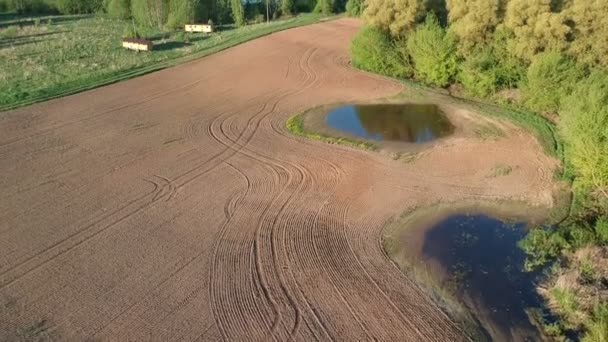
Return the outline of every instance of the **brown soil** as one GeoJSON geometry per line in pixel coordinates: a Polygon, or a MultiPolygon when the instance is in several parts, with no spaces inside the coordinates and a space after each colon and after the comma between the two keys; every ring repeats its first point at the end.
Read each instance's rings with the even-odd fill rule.
{"type": "Polygon", "coordinates": [[[552,170],[556,162],[544,156],[536,140],[513,127],[504,138],[492,140],[464,138],[435,146],[410,164],[392,160],[386,156],[292,137],[284,129],[286,118],[307,108],[330,103],[370,100],[400,93],[401,85],[352,70],[348,64],[348,44],[360,25],[357,20],[343,19],[278,33],[190,63],[111,86],[1,114],[0,131],[0,340],[31,339],[80,340],[289,340],[464,340],[462,330],[410,279],[388,258],[381,246],[382,227],[392,216],[412,207],[446,200],[519,198],[538,204],[551,205],[552,170]],[[505,177],[486,177],[497,164],[518,165],[505,177]]]}

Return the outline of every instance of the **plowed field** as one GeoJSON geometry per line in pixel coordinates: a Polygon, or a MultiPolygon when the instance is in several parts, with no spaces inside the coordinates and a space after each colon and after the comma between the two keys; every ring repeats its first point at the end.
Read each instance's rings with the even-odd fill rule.
{"type": "Polygon", "coordinates": [[[277,33],[187,64],[92,91],[0,114],[0,339],[107,340],[261,340],[335,340],[452,341],[466,338],[460,328],[411,280],[394,265],[382,249],[380,236],[387,221],[404,210],[440,201],[516,198],[549,205],[554,161],[544,155],[535,138],[515,128],[498,140],[459,139],[432,149],[411,163],[398,162],[379,154],[295,138],[285,130],[285,121],[292,115],[317,105],[346,101],[362,101],[399,94],[401,85],[356,71],[349,66],[348,47],[360,24],[357,20],[343,19],[277,33]],[[518,166],[505,177],[487,177],[498,162],[518,166]]]}

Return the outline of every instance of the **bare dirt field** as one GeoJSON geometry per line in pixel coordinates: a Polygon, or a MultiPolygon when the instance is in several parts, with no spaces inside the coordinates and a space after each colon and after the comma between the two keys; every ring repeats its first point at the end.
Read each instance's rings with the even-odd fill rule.
{"type": "Polygon", "coordinates": [[[371,340],[450,341],[467,339],[462,330],[410,279],[403,274],[382,249],[382,229],[391,218],[405,210],[442,201],[500,199],[522,199],[540,205],[551,205],[552,173],[555,161],[545,156],[535,138],[513,127],[500,139],[455,138],[435,146],[411,163],[392,160],[384,155],[292,137],[285,129],[285,121],[293,114],[327,103],[370,100],[400,93],[401,85],[352,70],[348,64],[348,45],[361,24],[357,20],[343,19],[273,34],[201,60],[100,89],[0,114],[0,339],[109,340],[371,340]],[[498,177],[488,176],[498,164],[514,165],[512,173],[498,177]]]}

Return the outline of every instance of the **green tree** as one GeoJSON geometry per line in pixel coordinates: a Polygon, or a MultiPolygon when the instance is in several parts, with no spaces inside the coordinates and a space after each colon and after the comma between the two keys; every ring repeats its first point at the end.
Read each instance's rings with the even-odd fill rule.
{"type": "Polygon", "coordinates": [[[487,43],[499,21],[498,15],[499,7],[499,0],[447,0],[448,16],[451,31],[458,37],[459,43],[459,50],[465,53],[472,50],[476,46],[487,43]]]}
{"type": "Polygon", "coordinates": [[[106,11],[110,17],[121,19],[127,19],[131,17],[131,0],[106,0],[105,5],[106,11]]]}
{"type": "Polygon", "coordinates": [[[292,0],[281,0],[281,14],[284,16],[289,16],[293,14],[294,14],[294,1],[292,0]]]}
{"type": "Polygon", "coordinates": [[[334,1],[332,0],[318,0],[313,11],[316,13],[321,13],[325,15],[329,15],[333,13],[334,1]]]}
{"type": "Polygon", "coordinates": [[[562,51],[567,47],[567,38],[570,33],[570,27],[566,24],[567,20],[567,16],[563,13],[554,13],[551,8],[552,0],[510,0],[506,7],[505,22],[504,20],[505,27],[512,31],[514,36],[510,43],[510,47],[515,55],[525,60],[530,61],[533,56],[541,52],[549,50],[562,51]]]}
{"type": "Polygon", "coordinates": [[[394,37],[403,36],[415,28],[416,24],[420,22],[426,14],[426,6],[424,0],[367,0],[365,9],[363,12],[363,17],[369,25],[375,26],[389,33],[394,37]]]}
{"type": "Polygon", "coordinates": [[[571,94],[564,99],[560,113],[559,129],[566,146],[565,152],[567,159],[572,166],[576,176],[574,185],[585,191],[590,191],[604,199],[608,199],[608,73],[601,71],[596,71],[589,78],[579,82],[571,94]]]}
{"type": "Polygon", "coordinates": [[[577,67],[574,61],[559,52],[552,51],[540,54],[534,57],[532,62],[528,69],[526,80],[522,88],[522,93],[526,105],[531,109],[538,112],[546,112],[557,113],[559,109],[561,99],[571,92],[575,85],[583,76],[581,69],[577,67]]]}
{"type": "Polygon", "coordinates": [[[457,79],[463,86],[468,94],[478,97],[486,97],[496,92],[499,83],[497,67],[497,60],[488,47],[481,48],[470,53],[466,60],[461,63],[457,79]]]}
{"type": "Polygon", "coordinates": [[[167,27],[174,29],[179,28],[183,28],[184,24],[191,23],[198,21],[200,19],[197,15],[200,11],[200,4],[198,0],[170,0],[169,5],[169,10],[167,22],[167,27]]]}
{"type": "Polygon", "coordinates": [[[375,27],[368,26],[363,28],[353,40],[351,46],[351,56],[353,66],[360,69],[393,77],[408,77],[412,75],[412,70],[409,64],[406,47],[404,45],[405,40],[401,40],[393,43],[389,34],[375,27]]]}
{"type": "Polygon", "coordinates": [[[346,11],[349,16],[354,17],[358,17],[362,14],[364,7],[364,1],[362,0],[349,0],[346,4],[346,11]]]}
{"type": "Polygon", "coordinates": [[[572,36],[573,40],[571,44],[569,52],[573,56],[580,62],[594,66],[608,67],[608,35],[608,1],[571,0],[566,10],[567,15],[573,25],[572,36]]]}
{"type": "Polygon", "coordinates": [[[242,0],[231,0],[230,3],[232,18],[233,19],[236,26],[240,27],[245,25],[245,10],[243,5],[242,0]]]}
{"type": "Polygon", "coordinates": [[[457,73],[456,44],[454,37],[446,32],[440,25],[437,18],[433,15],[428,15],[425,23],[421,25],[408,37],[407,44],[407,48],[413,62],[416,76],[425,83],[441,87],[447,86],[457,73]]]}
{"type": "Polygon", "coordinates": [[[168,12],[168,0],[131,0],[131,10],[132,16],[139,25],[146,27],[163,28],[167,20],[168,12]]]}

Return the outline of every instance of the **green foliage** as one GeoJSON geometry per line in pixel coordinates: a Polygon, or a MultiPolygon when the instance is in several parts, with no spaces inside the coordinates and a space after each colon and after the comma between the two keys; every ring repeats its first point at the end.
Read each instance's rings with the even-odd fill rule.
{"type": "Polygon", "coordinates": [[[334,1],[332,0],[318,0],[313,11],[316,13],[320,13],[324,15],[329,15],[333,13],[334,1]]]}
{"type": "Polygon", "coordinates": [[[0,13],[2,13],[7,12],[9,8],[7,2],[0,0],[0,13]]]}
{"type": "Polygon", "coordinates": [[[362,14],[365,4],[364,0],[348,0],[346,4],[346,11],[349,16],[354,17],[358,17],[362,14]]]}
{"type": "Polygon", "coordinates": [[[403,36],[414,29],[416,25],[425,17],[426,13],[425,0],[367,0],[365,9],[363,12],[363,17],[369,25],[375,26],[384,31],[390,32],[393,37],[403,36]]]}
{"type": "Polygon", "coordinates": [[[393,43],[388,34],[374,27],[367,26],[363,28],[353,40],[351,46],[351,54],[353,66],[360,69],[393,77],[406,77],[411,75],[411,69],[407,60],[407,53],[404,40],[393,43]]]}
{"type": "Polygon", "coordinates": [[[94,13],[102,9],[103,5],[103,0],[56,0],[56,5],[59,11],[64,14],[73,14],[94,13]]]}
{"type": "Polygon", "coordinates": [[[173,29],[183,28],[185,24],[197,22],[197,14],[200,9],[198,0],[170,0],[169,5],[169,12],[166,27],[173,29]]]}
{"type": "Polygon", "coordinates": [[[575,184],[582,192],[590,191],[602,198],[608,199],[608,73],[600,72],[595,72],[588,78],[578,83],[570,95],[563,100],[559,126],[560,132],[566,146],[566,156],[574,171],[576,177],[575,184]]]}
{"type": "Polygon", "coordinates": [[[292,0],[281,0],[281,12],[283,16],[289,16],[294,14],[294,1],[292,0]]]}
{"type": "Polygon", "coordinates": [[[105,3],[105,7],[106,11],[110,17],[120,19],[127,19],[131,17],[131,0],[107,0],[105,3]]]}
{"type": "Polygon", "coordinates": [[[447,0],[448,16],[451,31],[453,31],[458,38],[459,44],[459,50],[465,54],[474,48],[486,43],[490,38],[492,33],[498,22],[499,0],[447,0]]]}
{"type": "Polygon", "coordinates": [[[527,71],[527,78],[522,88],[522,92],[526,105],[533,110],[539,112],[548,112],[557,113],[559,109],[561,99],[572,91],[576,83],[583,77],[583,73],[571,59],[558,52],[552,51],[540,54],[534,57],[527,71]]]}
{"type": "Polygon", "coordinates": [[[567,46],[568,39],[567,38],[571,30],[567,23],[567,16],[563,13],[556,13],[552,11],[551,5],[552,1],[548,0],[509,0],[507,4],[504,22],[506,28],[513,32],[513,38],[510,42],[509,47],[517,57],[530,61],[538,53],[551,50],[560,51],[564,50],[567,46]]]}
{"type": "Polygon", "coordinates": [[[573,291],[567,289],[557,288],[553,288],[551,291],[551,296],[557,305],[557,309],[559,313],[569,321],[573,320],[579,308],[579,304],[576,295],[573,291]]]}
{"type": "Polygon", "coordinates": [[[560,255],[563,250],[569,247],[568,242],[559,234],[542,228],[538,228],[530,231],[526,237],[519,242],[519,246],[528,256],[525,265],[526,269],[531,270],[541,266],[543,266],[560,255]]]}
{"type": "Polygon", "coordinates": [[[7,39],[11,39],[17,37],[19,33],[19,30],[17,26],[10,26],[4,29],[0,29],[0,38],[7,39]]]}
{"type": "Polygon", "coordinates": [[[163,28],[167,20],[168,12],[168,0],[131,0],[131,13],[137,24],[143,27],[147,27],[161,29],[163,28]]]}
{"type": "Polygon", "coordinates": [[[497,90],[498,82],[497,67],[498,63],[490,51],[488,49],[471,53],[460,66],[457,79],[464,87],[468,94],[477,97],[486,97],[492,94],[497,90]]]}
{"type": "Polygon", "coordinates": [[[571,0],[567,2],[569,5],[566,10],[570,25],[572,26],[572,41],[568,52],[580,63],[608,68],[608,40],[605,39],[608,35],[608,1],[571,0]],[[600,37],[604,37],[604,39],[597,39],[600,37]]]}
{"type": "Polygon", "coordinates": [[[607,244],[608,242],[608,219],[603,217],[597,220],[595,224],[595,228],[594,229],[599,242],[603,244],[607,244]]]}
{"type": "Polygon", "coordinates": [[[6,0],[5,3],[8,11],[13,11],[20,14],[51,14],[57,12],[57,8],[55,0],[6,0]]]}
{"type": "Polygon", "coordinates": [[[424,24],[420,25],[408,38],[407,47],[412,60],[417,78],[428,84],[442,87],[447,86],[457,73],[456,43],[452,35],[446,34],[446,32],[439,24],[437,18],[433,15],[428,15],[424,24]]]}
{"type": "Polygon", "coordinates": [[[246,22],[245,21],[245,12],[243,4],[241,0],[231,0],[230,3],[232,18],[233,19],[236,26],[239,27],[244,26],[246,22]]]}
{"type": "Polygon", "coordinates": [[[585,325],[587,330],[581,342],[604,342],[608,341],[608,303],[597,304],[595,308],[592,319],[585,325]]]}

